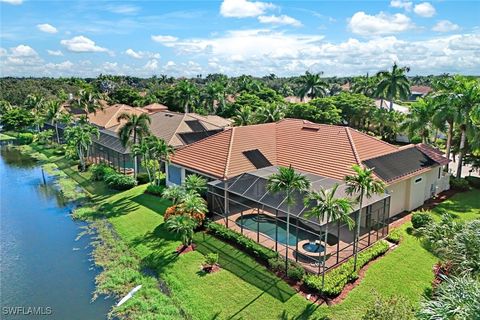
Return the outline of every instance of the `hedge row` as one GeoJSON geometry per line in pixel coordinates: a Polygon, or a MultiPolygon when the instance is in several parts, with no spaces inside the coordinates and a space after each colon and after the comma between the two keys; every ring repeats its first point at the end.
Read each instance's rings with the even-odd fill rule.
{"type": "Polygon", "coordinates": [[[132,188],[137,185],[137,181],[133,177],[124,175],[119,173],[113,168],[105,164],[98,164],[90,166],[90,170],[92,174],[91,179],[94,181],[104,181],[111,188],[117,190],[127,190],[132,188]]]}
{"type": "Polygon", "coordinates": [[[358,270],[360,269],[372,260],[382,255],[388,251],[389,245],[387,241],[381,240],[371,247],[359,253],[357,261],[357,271],[353,271],[354,261],[353,257],[341,265],[325,274],[325,280],[323,291],[322,288],[322,277],[319,275],[306,275],[304,278],[304,283],[308,288],[312,290],[330,297],[338,296],[342,291],[346,284],[358,279],[358,270]]]}
{"type": "Polygon", "coordinates": [[[255,241],[220,224],[212,222],[208,222],[206,226],[209,232],[217,237],[222,239],[226,241],[239,247],[252,256],[261,260],[265,263],[267,263],[269,259],[276,258],[278,257],[278,253],[259,244],[255,242],[255,241]]]}

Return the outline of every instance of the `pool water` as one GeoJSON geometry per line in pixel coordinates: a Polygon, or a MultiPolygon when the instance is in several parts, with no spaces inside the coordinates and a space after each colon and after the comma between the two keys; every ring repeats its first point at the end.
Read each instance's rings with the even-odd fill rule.
{"type": "Polygon", "coordinates": [[[309,242],[307,243],[306,243],[302,246],[305,251],[312,253],[316,253],[323,252],[324,250],[324,246],[322,245],[310,242],[309,242]]]}
{"type": "MultiPolygon", "coordinates": [[[[273,240],[275,240],[277,234],[276,231],[275,219],[266,215],[248,214],[241,217],[236,220],[236,223],[244,228],[252,231],[257,232],[257,228],[260,233],[265,235],[273,240]]],[[[291,246],[296,246],[297,241],[301,241],[311,239],[315,237],[318,237],[299,228],[298,233],[298,239],[297,236],[296,227],[291,218],[289,244],[291,246]]],[[[278,234],[277,241],[282,244],[286,244],[286,234],[287,236],[286,227],[286,222],[279,220],[278,223],[278,234]]]]}

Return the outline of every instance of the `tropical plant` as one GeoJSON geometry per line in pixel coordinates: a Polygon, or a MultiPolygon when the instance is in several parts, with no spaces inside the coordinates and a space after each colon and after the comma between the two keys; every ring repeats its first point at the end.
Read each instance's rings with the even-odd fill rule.
{"type": "Polygon", "coordinates": [[[178,215],[172,217],[166,221],[166,225],[169,230],[174,232],[180,235],[182,243],[184,249],[192,244],[193,238],[194,230],[197,224],[195,220],[188,216],[184,215],[178,215]]]}
{"type": "Polygon", "coordinates": [[[195,84],[187,80],[181,80],[176,84],[175,89],[175,95],[176,97],[183,107],[185,113],[189,113],[189,107],[192,106],[196,99],[198,95],[198,90],[195,84]]]}
{"type": "Polygon", "coordinates": [[[23,108],[17,107],[12,107],[11,109],[7,110],[0,115],[0,123],[4,130],[16,130],[20,131],[30,127],[34,124],[34,115],[29,111],[23,108]]]}
{"type": "Polygon", "coordinates": [[[152,168],[150,155],[151,157],[151,150],[147,140],[143,138],[140,142],[132,145],[131,150],[132,154],[136,157],[141,156],[142,166],[146,169],[148,177],[148,182],[152,182],[153,178],[152,177],[152,169],[154,170],[156,169],[152,168]]]}
{"type": "Polygon", "coordinates": [[[299,86],[298,91],[298,95],[301,99],[303,101],[306,96],[312,98],[325,97],[327,94],[327,88],[328,86],[321,78],[322,73],[313,74],[307,71],[306,71],[305,75],[303,75],[296,81],[299,86]]]}
{"type": "Polygon", "coordinates": [[[178,205],[181,200],[185,195],[186,192],[184,188],[180,186],[176,185],[171,185],[164,190],[162,194],[163,198],[170,200],[173,204],[174,205],[178,205]]]}
{"type": "Polygon", "coordinates": [[[45,102],[43,98],[37,95],[28,95],[26,99],[25,98],[24,106],[25,108],[31,111],[34,117],[34,122],[37,126],[37,132],[41,131],[40,130],[40,127],[43,121],[44,117],[43,113],[44,105],[45,102]]]}
{"type": "Polygon", "coordinates": [[[180,203],[178,205],[178,210],[184,214],[186,214],[193,218],[199,222],[203,220],[208,209],[206,201],[196,192],[186,192],[181,199],[180,203]]]}
{"type": "Polygon", "coordinates": [[[411,139],[417,136],[421,138],[423,143],[430,143],[430,138],[433,132],[433,125],[432,120],[436,112],[435,108],[435,104],[433,99],[427,98],[420,98],[412,104],[410,108],[410,112],[407,116],[402,128],[406,130],[410,138],[411,139]]]}
{"type": "Polygon", "coordinates": [[[86,162],[88,158],[89,148],[93,143],[93,136],[99,137],[99,132],[98,128],[92,125],[88,124],[78,124],[69,126],[65,129],[65,133],[66,145],[74,149],[79,159],[82,171],[85,171],[86,167],[86,162]]]}
{"type": "Polygon", "coordinates": [[[426,320],[439,319],[477,319],[480,314],[480,284],[477,279],[467,275],[457,277],[452,277],[446,278],[438,287],[435,291],[432,299],[426,299],[421,303],[421,307],[417,314],[417,318],[426,320]]]}
{"type": "Polygon", "coordinates": [[[242,126],[249,125],[254,123],[254,113],[253,113],[251,108],[246,106],[239,108],[235,111],[235,115],[233,117],[233,122],[235,126],[242,126]]]}
{"type": "Polygon", "coordinates": [[[218,263],[219,257],[218,253],[207,253],[209,254],[205,255],[205,264],[208,266],[212,267],[218,263]]]}
{"type": "Polygon", "coordinates": [[[193,192],[197,193],[201,195],[207,190],[207,180],[204,178],[196,174],[189,174],[185,179],[183,183],[184,189],[188,192],[193,192]]]}
{"type": "MultiPolygon", "coordinates": [[[[319,252],[319,275],[320,273],[320,267],[323,266],[322,277],[322,290],[324,285],[324,280],[326,265],[326,255],[328,243],[328,223],[341,222],[346,223],[349,229],[353,229],[354,222],[350,215],[353,209],[351,200],[347,198],[338,198],[334,196],[338,188],[338,183],[330,190],[326,190],[322,188],[320,191],[313,191],[309,193],[305,199],[305,205],[307,206],[313,202],[313,207],[304,215],[307,217],[314,217],[318,219],[319,226],[325,224],[324,237],[323,262],[320,264],[320,256],[321,252],[319,252]]],[[[319,232],[319,243],[322,243],[321,232],[319,232]]]]}
{"type": "Polygon", "coordinates": [[[37,133],[36,134],[34,140],[38,142],[40,144],[48,144],[51,140],[53,136],[53,130],[45,130],[37,133]]]}
{"type": "Polygon", "coordinates": [[[366,96],[367,97],[374,98],[375,94],[376,86],[376,78],[374,77],[370,77],[368,72],[366,76],[361,76],[354,79],[352,86],[352,92],[362,94],[366,96]]]}
{"type": "Polygon", "coordinates": [[[73,106],[74,106],[82,110],[87,118],[88,119],[90,113],[96,114],[97,110],[103,110],[103,106],[100,103],[96,94],[92,90],[88,89],[82,89],[78,91],[78,96],[73,102],[73,106]]]}
{"type": "Polygon", "coordinates": [[[226,99],[225,100],[226,90],[225,85],[219,81],[213,81],[206,84],[204,88],[202,97],[205,104],[205,106],[210,113],[215,113],[216,108],[220,108],[221,110],[225,109],[226,99]]]}
{"type": "Polygon", "coordinates": [[[256,122],[259,123],[268,123],[275,122],[279,121],[285,117],[285,106],[282,104],[271,103],[257,109],[255,113],[256,122]]]}
{"type": "Polygon", "coordinates": [[[358,247],[360,235],[361,217],[363,206],[363,202],[364,198],[371,198],[375,194],[383,193],[385,189],[385,185],[383,181],[376,179],[373,175],[373,169],[367,168],[363,168],[358,165],[351,166],[355,174],[344,177],[347,185],[347,193],[351,196],[356,196],[356,201],[358,202],[359,206],[356,217],[356,231],[354,243],[354,270],[356,270],[357,266],[358,247]]]}
{"type": "Polygon", "coordinates": [[[290,231],[290,212],[291,206],[295,204],[294,192],[304,192],[308,190],[310,186],[310,182],[307,177],[296,172],[291,165],[288,167],[278,167],[278,173],[273,174],[268,178],[267,187],[268,191],[272,193],[285,193],[285,202],[287,206],[286,225],[286,241],[285,245],[286,249],[285,260],[285,272],[288,273],[288,253],[290,245],[289,241],[290,231]]]}
{"type": "Polygon", "coordinates": [[[406,100],[410,94],[410,86],[408,78],[405,74],[409,71],[409,67],[398,67],[395,62],[391,71],[381,71],[376,74],[379,79],[379,81],[375,92],[376,96],[388,99],[390,102],[390,110],[393,110],[393,103],[394,99],[399,98],[406,100]]]}
{"type": "Polygon", "coordinates": [[[171,157],[175,152],[174,148],[169,145],[162,139],[155,136],[148,136],[146,139],[149,148],[151,160],[156,159],[157,163],[155,167],[156,172],[153,177],[156,185],[159,186],[164,178],[165,177],[164,170],[163,162],[168,165],[171,157]]]}
{"type": "Polygon", "coordinates": [[[54,126],[55,130],[56,137],[57,143],[60,143],[60,140],[58,128],[58,123],[59,123],[63,113],[62,111],[62,107],[60,101],[56,100],[50,100],[45,103],[46,113],[45,117],[46,121],[50,122],[51,125],[54,126]]]}
{"type": "MultiPolygon", "coordinates": [[[[139,114],[141,115],[127,113],[123,113],[118,117],[117,121],[125,120],[125,122],[120,128],[118,134],[122,144],[124,147],[130,144],[131,141],[134,145],[135,144],[144,137],[148,135],[150,131],[149,128],[151,121],[150,117],[145,113],[139,114]]],[[[135,178],[138,172],[138,159],[136,155],[134,158],[134,173],[135,178]]]]}

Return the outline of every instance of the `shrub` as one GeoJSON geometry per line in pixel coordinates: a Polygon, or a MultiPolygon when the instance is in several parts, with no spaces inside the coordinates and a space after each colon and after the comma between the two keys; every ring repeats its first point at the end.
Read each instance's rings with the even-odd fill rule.
{"type": "Polygon", "coordinates": [[[388,235],[387,235],[386,239],[391,242],[397,244],[400,242],[401,238],[401,234],[399,230],[397,229],[392,229],[388,235]]]}
{"type": "Polygon", "coordinates": [[[275,272],[280,272],[284,271],[285,267],[285,260],[278,257],[276,257],[268,260],[268,265],[271,270],[275,272]]]}
{"type": "Polygon", "coordinates": [[[450,186],[453,190],[464,191],[468,191],[470,188],[469,182],[466,179],[462,178],[458,178],[451,176],[450,179],[450,186]]]}
{"type": "Polygon", "coordinates": [[[139,184],[145,184],[149,182],[150,182],[149,177],[147,173],[139,173],[137,176],[138,185],[139,184]]]}
{"type": "Polygon", "coordinates": [[[213,222],[209,222],[207,226],[209,232],[217,237],[237,246],[247,253],[260,260],[266,264],[270,259],[278,257],[278,253],[261,245],[257,243],[253,240],[242,235],[222,225],[213,222]]]}
{"type": "Polygon", "coordinates": [[[471,176],[467,176],[466,178],[465,176],[465,180],[467,180],[471,187],[475,188],[480,189],[480,178],[478,177],[471,176]]]}
{"type": "Polygon", "coordinates": [[[116,174],[116,170],[106,164],[102,163],[99,164],[95,164],[90,167],[91,174],[91,179],[94,181],[100,181],[105,180],[108,176],[116,174]]]}
{"type": "Polygon", "coordinates": [[[28,132],[24,133],[19,133],[17,138],[20,144],[31,144],[33,141],[34,135],[31,133],[28,132]]]}
{"type": "Polygon", "coordinates": [[[389,249],[389,245],[385,240],[380,240],[371,247],[359,253],[357,261],[357,270],[355,273],[353,270],[354,261],[353,257],[341,265],[325,274],[325,281],[323,291],[322,288],[322,277],[319,275],[308,275],[304,277],[304,284],[310,289],[330,297],[338,296],[342,291],[345,285],[358,279],[358,270],[374,259],[384,254],[389,249]]]}
{"type": "Polygon", "coordinates": [[[114,174],[108,175],[105,179],[105,181],[110,188],[121,191],[130,189],[137,185],[137,181],[132,177],[121,174],[116,173],[114,174]]]}
{"type": "Polygon", "coordinates": [[[218,253],[208,253],[205,257],[205,264],[208,265],[212,266],[218,263],[219,257],[218,253]]]}
{"type": "Polygon", "coordinates": [[[146,193],[158,196],[162,196],[163,190],[166,188],[163,186],[161,186],[149,184],[146,189],[145,191],[146,193]]]}
{"type": "Polygon", "coordinates": [[[364,320],[380,320],[384,319],[395,320],[411,320],[415,319],[414,307],[404,297],[398,296],[392,296],[388,298],[384,298],[376,294],[375,300],[374,304],[370,305],[366,312],[361,319],[364,320]]]}
{"type": "Polygon", "coordinates": [[[305,271],[303,267],[297,263],[289,263],[289,266],[287,272],[287,277],[295,281],[299,281],[302,280],[305,274],[305,271]]]}
{"type": "Polygon", "coordinates": [[[411,219],[412,224],[413,228],[418,229],[426,226],[432,222],[433,222],[433,219],[429,211],[419,211],[413,213],[411,219]]]}

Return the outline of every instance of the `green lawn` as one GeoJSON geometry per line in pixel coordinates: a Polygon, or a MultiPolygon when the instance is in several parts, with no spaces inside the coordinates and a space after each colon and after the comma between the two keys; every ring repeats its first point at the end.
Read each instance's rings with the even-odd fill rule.
{"type": "Polygon", "coordinates": [[[480,218],[480,189],[473,189],[470,191],[456,194],[451,198],[441,203],[432,210],[436,218],[439,218],[442,213],[447,212],[451,213],[458,220],[463,221],[467,221],[480,218]]]}
{"type": "MultiPolygon", "coordinates": [[[[372,294],[374,290],[383,296],[399,294],[416,304],[430,287],[433,276],[431,269],[436,260],[434,256],[421,246],[418,240],[405,231],[411,224],[407,224],[402,227],[403,241],[399,247],[371,265],[362,281],[347,297],[342,303],[329,307],[310,304],[290,287],[252,259],[229,245],[208,235],[198,232],[194,238],[199,250],[179,257],[173,252],[180,243],[164,226],[162,214],[169,204],[165,200],[149,195],[143,194],[144,185],[103,200],[108,213],[109,219],[119,234],[141,256],[145,266],[155,269],[171,288],[175,297],[184,302],[184,308],[196,319],[317,319],[326,316],[333,319],[358,319],[374,299],[372,294]],[[203,261],[203,254],[216,251],[220,256],[220,263],[224,270],[217,273],[205,275],[200,272],[200,266],[203,261]]],[[[467,220],[479,216],[478,207],[479,191],[475,190],[467,193],[459,194],[435,209],[435,213],[441,210],[449,210],[467,220]]]]}

